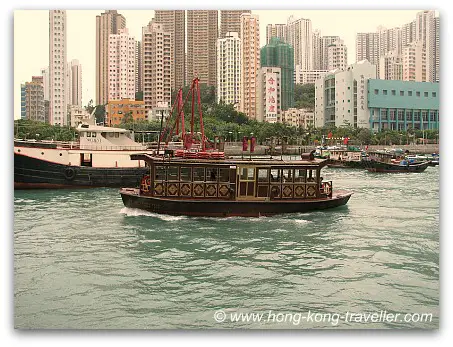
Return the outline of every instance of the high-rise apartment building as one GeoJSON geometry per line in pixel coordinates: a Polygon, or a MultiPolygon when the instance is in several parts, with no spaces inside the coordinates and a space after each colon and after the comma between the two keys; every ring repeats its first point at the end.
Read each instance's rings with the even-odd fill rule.
{"type": "Polygon", "coordinates": [[[41,74],[43,77],[44,96],[45,101],[46,100],[49,100],[49,68],[47,67],[41,69],[41,74]]]}
{"type": "Polygon", "coordinates": [[[287,41],[294,49],[294,61],[295,65],[300,65],[303,70],[313,70],[313,43],[312,24],[310,19],[296,19],[292,16],[288,18],[287,31],[287,41]]]}
{"type": "Polygon", "coordinates": [[[322,59],[323,55],[322,48],[322,43],[321,38],[322,40],[321,34],[319,30],[314,30],[312,35],[313,55],[313,67],[312,65],[313,70],[319,70],[323,68],[323,64],[322,59]]]}
{"type": "Polygon", "coordinates": [[[221,24],[220,31],[220,38],[224,38],[228,32],[236,32],[240,35],[240,17],[242,13],[251,13],[251,10],[220,10],[220,20],[221,24]]]}
{"type": "Polygon", "coordinates": [[[401,29],[401,44],[403,48],[416,40],[416,21],[414,20],[411,22],[403,25],[401,29]]]}
{"type": "Polygon", "coordinates": [[[440,80],[440,19],[439,17],[435,17],[435,82],[439,82],[440,80]]]}
{"type": "Polygon", "coordinates": [[[261,70],[262,70],[266,67],[277,67],[281,68],[279,77],[281,81],[280,87],[281,93],[281,110],[286,110],[294,106],[294,50],[289,44],[282,42],[278,37],[273,37],[270,43],[261,48],[260,54],[261,70]]]}
{"type": "Polygon", "coordinates": [[[251,119],[257,119],[257,75],[260,68],[260,44],[259,21],[258,15],[246,13],[241,15],[241,55],[241,73],[240,96],[240,111],[244,113],[251,119]]]}
{"type": "Polygon", "coordinates": [[[198,77],[201,84],[206,84],[210,86],[216,86],[216,45],[218,34],[218,10],[187,10],[187,78],[191,81],[194,77],[198,77]]]}
{"type": "Polygon", "coordinates": [[[392,51],[396,51],[398,54],[401,53],[402,47],[402,29],[398,27],[393,28],[389,29],[380,26],[377,28],[379,35],[379,43],[380,57],[392,51]]]}
{"type": "Polygon", "coordinates": [[[342,40],[337,40],[329,45],[327,48],[327,70],[335,70],[333,69],[345,70],[347,66],[347,48],[342,40]]]}
{"type": "Polygon", "coordinates": [[[25,84],[21,84],[21,119],[26,119],[26,86],[25,84]]]}
{"type": "Polygon", "coordinates": [[[287,42],[287,25],[285,24],[268,24],[266,27],[266,44],[270,43],[272,37],[276,37],[280,38],[283,42],[287,42]]]}
{"type": "Polygon", "coordinates": [[[240,49],[241,51],[240,39],[238,33],[234,32],[227,32],[224,38],[219,38],[217,41],[217,86],[216,90],[217,94],[217,102],[223,101],[226,104],[232,104],[234,105],[239,104],[240,99],[239,90],[240,86],[241,70],[240,49]]]}
{"type": "Polygon", "coordinates": [[[320,59],[321,65],[320,63],[319,69],[322,70],[329,70],[328,65],[329,67],[329,46],[341,40],[339,36],[322,36],[321,39],[321,45],[320,43],[322,55],[320,59]]]}
{"type": "Polygon", "coordinates": [[[135,38],[130,35],[128,29],[120,29],[117,34],[110,34],[109,39],[109,58],[108,56],[109,73],[108,100],[131,99],[135,99],[135,51],[136,47],[135,38]]]}
{"type": "Polygon", "coordinates": [[[171,104],[172,79],[173,65],[173,50],[171,45],[172,39],[172,32],[166,31],[164,25],[153,20],[146,26],[142,28],[142,51],[143,56],[142,60],[143,66],[143,99],[147,113],[146,118],[151,109],[158,106],[162,103],[171,104]]]}
{"type": "Polygon", "coordinates": [[[427,81],[431,82],[435,82],[436,78],[436,32],[435,11],[430,10],[428,11],[422,11],[417,13],[416,20],[416,40],[421,41],[425,50],[427,55],[426,58],[427,81]]]}
{"type": "Polygon", "coordinates": [[[70,62],[71,88],[71,96],[69,102],[70,105],[82,106],[82,67],[78,60],[74,59],[70,62]]]}
{"type": "Polygon", "coordinates": [[[368,60],[371,64],[376,66],[376,71],[378,75],[377,69],[379,64],[380,52],[379,41],[380,43],[379,37],[379,33],[357,33],[356,38],[356,63],[364,60],[368,60]]]}
{"type": "Polygon", "coordinates": [[[403,48],[402,56],[403,76],[403,81],[429,82],[428,78],[427,61],[427,54],[422,41],[416,41],[403,48]]]}
{"type": "Polygon", "coordinates": [[[142,46],[141,41],[137,40],[136,42],[135,57],[135,92],[137,93],[139,92],[143,92],[143,71],[142,56],[143,58],[142,51],[142,46]]]}
{"type": "Polygon", "coordinates": [[[52,125],[67,125],[67,103],[65,91],[66,89],[66,78],[67,42],[67,38],[66,34],[67,30],[66,15],[66,10],[50,10],[49,13],[49,103],[49,120],[52,125]]]}
{"type": "Polygon", "coordinates": [[[166,31],[172,33],[173,64],[172,81],[172,90],[175,92],[186,85],[185,74],[185,66],[186,62],[185,57],[185,47],[186,49],[185,40],[185,10],[156,10],[154,19],[156,22],[163,23],[166,31]]]}
{"type": "Polygon", "coordinates": [[[115,10],[108,10],[100,15],[96,16],[96,105],[108,103],[109,81],[109,68],[108,64],[109,52],[109,38],[110,34],[118,34],[120,30],[126,28],[126,20],[124,16],[120,14],[115,10]]]}
{"type": "Polygon", "coordinates": [[[380,57],[379,76],[380,79],[393,80],[403,80],[403,67],[401,55],[395,50],[391,51],[380,57]]]}
{"type": "Polygon", "coordinates": [[[31,120],[46,122],[45,112],[44,105],[44,100],[43,77],[41,76],[33,76],[31,82],[25,82],[25,109],[26,113],[25,118],[31,120]]]}

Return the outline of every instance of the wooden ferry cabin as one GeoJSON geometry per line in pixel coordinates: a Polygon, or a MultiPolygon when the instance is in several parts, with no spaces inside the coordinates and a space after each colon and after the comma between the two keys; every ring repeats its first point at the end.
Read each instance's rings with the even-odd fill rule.
{"type": "Polygon", "coordinates": [[[333,192],[332,181],[323,181],[321,171],[328,161],[317,159],[292,161],[263,159],[252,160],[230,159],[193,159],[170,157],[159,157],[143,154],[131,155],[135,160],[143,160],[150,166],[150,175],[143,178],[139,189],[123,188],[121,194],[125,206],[143,209],[153,212],[180,215],[213,216],[254,216],[307,211],[328,208],[346,204],[352,193],[344,192],[333,192]]]}

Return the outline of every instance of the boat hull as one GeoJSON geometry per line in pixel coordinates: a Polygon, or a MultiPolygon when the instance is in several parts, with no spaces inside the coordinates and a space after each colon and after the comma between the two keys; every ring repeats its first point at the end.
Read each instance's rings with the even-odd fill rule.
{"type": "Polygon", "coordinates": [[[239,216],[250,217],[267,216],[279,214],[308,212],[316,210],[321,210],[338,207],[346,204],[351,196],[353,192],[339,191],[333,194],[332,198],[312,199],[308,199],[296,201],[271,201],[211,200],[204,199],[196,200],[193,199],[181,200],[153,197],[140,195],[138,189],[123,188],[120,192],[123,202],[126,207],[139,209],[155,213],[174,215],[201,216],[210,217],[224,217],[239,216]]]}
{"type": "Polygon", "coordinates": [[[406,165],[401,165],[385,163],[377,161],[370,161],[366,163],[366,168],[369,172],[392,173],[417,172],[423,172],[429,166],[428,162],[406,165]]]}
{"type": "Polygon", "coordinates": [[[364,165],[363,161],[346,161],[334,160],[330,160],[327,165],[330,168],[339,168],[358,169],[364,169],[365,167],[365,163],[364,165]]]}
{"type": "Polygon", "coordinates": [[[14,153],[14,189],[34,189],[65,188],[80,188],[111,187],[118,188],[126,186],[138,187],[142,176],[149,173],[149,168],[145,167],[137,168],[97,168],[81,166],[72,166],[54,163],[14,153]]]}

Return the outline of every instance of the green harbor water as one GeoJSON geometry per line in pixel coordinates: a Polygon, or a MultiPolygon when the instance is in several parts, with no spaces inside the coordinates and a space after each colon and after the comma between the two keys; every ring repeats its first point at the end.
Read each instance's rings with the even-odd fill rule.
{"type": "Polygon", "coordinates": [[[14,323],[16,328],[134,329],[179,329],[216,328],[293,329],[316,328],[342,329],[399,328],[439,328],[439,167],[428,167],[425,172],[412,174],[377,174],[359,170],[323,169],[324,180],[334,180],[334,188],[352,190],[354,194],[346,206],[327,211],[259,218],[228,218],[224,219],[181,217],[154,214],[124,207],[118,189],[14,191],[14,323]],[[365,314],[383,315],[399,313],[399,319],[364,320],[365,314]],[[348,320],[352,313],[363,319],[348,320]]]}

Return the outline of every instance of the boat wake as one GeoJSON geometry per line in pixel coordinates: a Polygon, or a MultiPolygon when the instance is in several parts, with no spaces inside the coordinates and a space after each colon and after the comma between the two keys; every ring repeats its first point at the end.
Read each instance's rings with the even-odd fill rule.
{"type": "Polygon", "coordinates": [[[160,219],[164,221],[177,221],[188,218],[185,216],[174,216],[154,213],[138,209],[125,207],[121,209],[119,213],[124,214],[129,217],[142,216],[147,216],[156,218],[160,219]]]}

